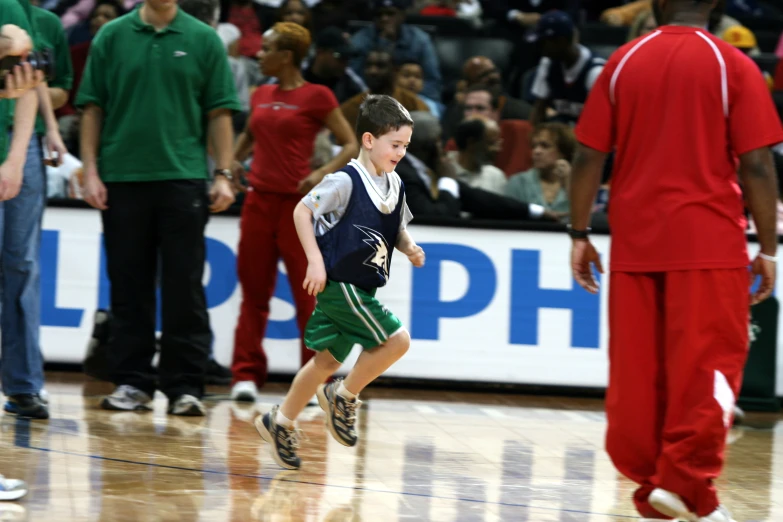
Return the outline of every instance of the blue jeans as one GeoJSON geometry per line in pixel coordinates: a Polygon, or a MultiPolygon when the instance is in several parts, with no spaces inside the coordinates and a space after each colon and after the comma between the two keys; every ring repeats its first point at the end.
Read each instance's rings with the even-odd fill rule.
{"type": "Polygon", "coordinates": [[[2,378],[3,392],[7,395],[39,393],[44,384],[43,363],[39,342],[40,318],[40,278],[39,259],[42,220],[46,197],[46,176],[40,138],[34,134],[29,145],[21,190],[15,198],[0,203],[0,293],[2,297],[0,312],[2,378]]]}

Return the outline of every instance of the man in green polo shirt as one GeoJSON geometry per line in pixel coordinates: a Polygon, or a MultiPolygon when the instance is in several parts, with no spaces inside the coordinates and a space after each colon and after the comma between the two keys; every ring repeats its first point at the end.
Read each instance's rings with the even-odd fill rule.
{"type": "Polygon", "coordinates": [[[85,200],[102,212],[107,267],[111,286],[111,329],[108,368],[116,391],[102,401],[102,408],[114,410],[149,410],[156,383],[169,400],[169,414],[204,415],[204,408],[200,401],[211,340],[211,334],[202,280],[205,258],[205,227],[210,213],[225,210],[234,200],[230,171],[233,143],[231,112],[240,109],[224,48],[215,31],[179,9],[175,0],[145,0],[141,7],[103,26],[94,39],[75,104],[84,108],[81,127],[81,153],[85,174],[85,200]],[[155,290],[158,259],[161,265],[162,329],[157,376],[151,365],[155,350],[155,290]],[[216,163],[215,180],[208,192],[207,147],[209,142],[216,163]]]}

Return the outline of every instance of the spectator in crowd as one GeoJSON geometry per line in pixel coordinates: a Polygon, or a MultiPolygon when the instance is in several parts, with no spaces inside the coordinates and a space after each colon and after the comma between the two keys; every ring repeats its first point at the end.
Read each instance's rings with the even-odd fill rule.
{"type": "Polygon", "coordinates": [[[90,39],[70,46],[70,56],[73,69],[73,76],[71,94],[66,104],[57,111],[62,136],[69,150],[78,151],[79,147],[79,125],[80,117],[73,105],[73,101],[80,85],[92,40],[103,25],[126,13],[119,0],[97,0],[88,18],[89,24],[90,39]]]}
{"type": "Polygon", "coordinates": [[[233,118],[234,128],[235,132],[239,133],[244,129],[249,111],[249,98],[250,100],[249,78],[245,61],[241,60],[238,56],[238,44],[241,34],[238,28],[232,24],[226,23],[218,24],[217,31],[225,47],[229,64],[237,93],[241,106],[241,111],[234,114],[233,118]]]}
{"type": "Polygon", "coordinates": [[[423,87],[423,69],[419,63],[411,61],[397,63],[397,86],[407,90],[417,95],[421,100],[425,102],[430,112],[438,118],[442,115],[444,107],[441,103],[426,97],[421,94],[423,87]]]}
{"type": "Polygon", "coordinates": [[[483,11],[480,0],[415,0],[412,11],[424,16],[434,16],[455,17],[470,21],[477,28],[481,27],[483,11]]]}
{"type": "Polygon", "coordinates": [[[295,23],[302,26],[310,31],[312,28],[312,17],[311,12],[307,5],[301,0],[284,0],[278,9],[278,21],[295,23]]]}
{"type": "Polygon", "coordinates": [[[111,337],[108,364],[116,390],[100,403],[105,410],[149,410],[156,386],[169,398],[169,414],[198,416],[205,415],[202,396],[212,337],[202,281],[205,262],[205,229],[210,212],[222,212],[234,202],[230,168],[233,139],[231,111],[240,110],[224,49],[215,30],[180,10],[176,4],[162,0],[146,0],[141,7],[103,28],[94,40],[76,103],[84,109],[81,128],[81,158],[84,163],[85,201],[101,210],[108,274],[111,285],[111,337]],[[151,368],[156,349],[155,326],[155,291],[158,274],[162,296],[162,330],[158,371],[151,368]],[[208,189],[207,146],[209,142],[215,161],[214,181],[208,189]]]}
{"type": "Polygon", "coordinates": [[[501,195],[505,194],[507,179],[503,171],[493,165],[501,146],[500,129],[496,121],[480,117],[473,117],[465,120],[458,126],[455,136],[457,150],[448,152],[447,156],[455,168],[456,179],[472,187],[486,190],[501,195]]]}
{"type": "MultiPolygon", "coordinates": [[[[300,66],[310,47],[311,37],[304,27],[291,23],[278,23],[265,34],[259,60],[263,75],[277,77],[279,83],[259,86],[253,93],[248,125],[235,144],[234,159],[237,172],[252,151],[253,156],[248,180],[250,186],[243,205],[238,249],[237,270],[242,292],[242,300],[234,342],[232,399],[252,401],[257,397],[257,389],[265,384],[267,376],[267,359],[262,344],[266,330],[270,302],[274,293],[280,257],[284,262],[296,309],[297,321],[301,334],[315,306],[315,298],[302,288],[308,264],[294,227],[293,211],[300,199],[322,180],[325,175],[345,165],[358,151],[355,134],[340,110],[335,96],[327,87],[305,82],[300,66]],[[342,146],[342,150],[318,170],[310,171],[316,136],[325,126],[342,146]]],[[[314,354],[301,343],[300,353],[303,366],[314,354]]]]}
{"type": "Polygon", "coordinates": [[[453,136],[456,128],[467,115],[464,110],[466,105],[487,107],[491,104],[497,114],[492,118],[498,120],[526,120],[530,117],[532,108],[527,102],[514,98],[503,92],[501,72],[490,58],[483,56],[476,56],[467,60],[463,67],[462,76],[455,99],[449,104],[443,117],[444,127],[444,134],[447,139],[453,136]],[[472,100],[468,104],[467,96],[469,92],[473,92],[472,100]]]}
{"type": "Polygon", "coordinates": [[[420,217],[440,217],[459,218],[467,215],[480,219],[517,220],[537,219],[554,220],[555,216],[539,205],[524,203],[474,187],[455,179],[456,174],[454,165],[447,159],[441,146],[442,140],[440,122],[428,112],[411,112],[416,130],[413,134],[406,156],[399,163],[396,170],[406,187],[406,199],[411,212],[420,217]]]}
{"type": "Polygon", "coordinates": [[[652,10],[645,10],[638,14],[630,26],[627,41],[629,42],[641,36],[645,36],[653,31],[657,28],[657,24],[652,12],[652,10]]]}
{"type": "MultiPolygon", "coordinates": [[[[216,30],[218,26],[220,11],[220,7],[219,0],[178,0],[180,9],[184,12],[216,30]]],[[[226,47],[224,43],[224,48],[226,47]]]]}
{"type": "MultiPolygon", "coordinates": [[[[421,66],[424,73],[424,86],[422,92],[424,96],[437,101],[441,100],[441,76],[438,58],[429,35],[420,29],[403,23],[405,11],[409,4],[408,0],[374,0],[374,25],[359,30],[352,38],[352,45],[359,50],[365,50],[374,49],[385,46],[392,50],[393,61],[400,63],[410,61],[417,61],[421,66]]],[[[365,71],[365,60],[370,56],[367,54],[356,57],[351,65],[355,71],[365,71]]]]}
{"type": "Polygon", "coordinates": [[[561,11],[552,11],[543,15],[536,28],[536,36],[541,43],[542,57],[537,69],[532,91],[537,100],[535,104],[531,120],[534,125],[551,119],[568,123],[575,124],[579,117],[588,94],[603,69],[606,61],[596,56],[586,47],[579,43],[573,22],[567,14],[561,11]],[[548,109],[553,109],[553,116],[548,116],[548,109]]]}
{"type": "Polygon", "coordinates": [[[525,172],[519,173],[510,178],[506,187],[506,195],[518,200],[538,204],[553,212],[563,216],[568,214],[570,206],[568,195],[571,165],[576,145],[576,141],[571,128],[562,123],[553,122],[541,124],[535,128],[532,138],[533,168],[525,172]]]}
{"type": "Polygon", "coordinates": [[[311,6],[314,30],[316,34],[327,27],[337,27],[344,31],[349,31],[348,22],[355,20],[372,20],[372,5],[366,0],[322,0],[316,4],[311,6]]]}
{"type": "Polygon", "coordinates": [[[381,94],[390,95],[403,105],[409,112],[418,111],[429,111],[426,103],[412,92],[398,86],[392,55],[388,50],[378,48],[369,52],[364,62],[364,77],[368,88],[367,92],[356,95],[342,104],[341,109],[350,125],[354,126],[358,116],[359,107],[368,94],[381,94]]]}
{"type": "Polygon", "coordinates": [[[256,63],[256,56],[260,52],[264,29],[259,5],[252,0],[228,0],[228,4],[222,3],[221,8],[225,15],[221,14],[221,21],[229,23],[237,27],[240,31],[241,35],[238,46],[239,60],[244,62],[248,75],[248,81],[250,85],[258,85],[262,79],[256,63]]]}
{"type": "Polygon", "coordinates": [[[337,27],[327,27],[317,34],[315,40],[315,55],[303,69],[303,77],[308,82],[325,86],[331,89],[335,95],[339,103],[344,103],[349,99],[365,91],[367,87],[359,74],[352,70],[348,65],[349,61],[355,56],[356,52],[346,35],[337,27]]]}
{"type": "MultiPolygon", "coordinates": [[[[757,41],[754,33],[744,26],[738,25],[729,27],[721,36],[721,39],[748,55],[754,54],[754,50],[758,50],[757,41]]],[[[773,90],[774,84],[773,76],[767,72],[762,70],[762,73],[770,89],[773,90]]]]}
{"type": "MultiPolygon", "coordinates": [[[[39,102],[49,101],[40,72],[34,74],[29,64],[14,68],[5,78],[5,87],[0,97],[0,120],[7,132],[0,133],[0,204],[0,286],[2,293],[0,313],[2,384],[7,400],[5,410],[27,418],[45,419],[49,417],[47,404],[39,395],[44,386],[43,363],[39,342],[40,320],[40,277],[38,268],[41,231],[41,220],[45,202],[45,185],[43,171],[28,176],[24,171],[39,102]],[[15,103],[4,98],[18,98],[15,103]]],[[[33,42],[30,36],[34,22],[29,3],[6,1],[0,3],[0,17],[4,24],[0,29],[0,59],[7,55],[18,56],[32,50],[33,42]]],[[[25,487],[21,481],[9,481],[8,488],[25,487]]]]}

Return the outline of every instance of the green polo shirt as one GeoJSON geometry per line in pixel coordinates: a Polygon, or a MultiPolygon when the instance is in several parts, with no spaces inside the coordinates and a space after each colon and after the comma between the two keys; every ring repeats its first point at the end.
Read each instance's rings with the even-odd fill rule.
{"type": "MultiPolygon", "coordinates": [[[[35,46],[36,50],[52,49],[55,57],[55,79],[49,83],[49,87],[59,88],[68,91],[72,88],[73,80],[73,69],[70,54],[70,50],[63,27],[58,16],[50,11],[32,5],[32,15],[36,28],[36,35],[35,46]]],[[[43,135],[46,131],[45,122],[39,111],[35,129],[37,133],[43,135]]]]}
{"type": "MultiPolygon", "coordinates": [[[[29,15],[31,6],[27,0],[0,0],[0,19],[3,24],[11,24],[16,25],[28,32],[31,38],[35,41],[34,25],[32,19],[29,15]]],[[[9,99],[0,99],[0,129],[9,129],[13,124],[13,105],[9,99]]],[[[7,156],[9,143],[8,132],[0,132],[0,163],[4,161],[7,156]]]]}
{"type": "Polygon", "coordinates": [[[208,113],[216,109],[241,110],[225,50],[215,30],[179,9],[177,15],[168,27],[160,32],[142,22],[138,8],[133,11],[104,25],[93,41],[76,101],[78,108],[92,103],[102,108],[104,113],[98,156],[98,167],[102,180],[111,182],[157,181],[179,179],[208,179],[207,150],[208,113]]]}

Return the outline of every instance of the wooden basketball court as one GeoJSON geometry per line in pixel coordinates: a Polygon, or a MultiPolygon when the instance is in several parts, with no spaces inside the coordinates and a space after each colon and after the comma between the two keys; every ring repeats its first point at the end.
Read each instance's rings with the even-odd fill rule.
{"type": "MultiPolygon", "coordinates": [[[[602,446],[605,423],[601,400],[382,389],[367,390],[360,413],[361,440],[357,448],[345,448],[327,436],[320,408],[309,408],[300,423],[307,437],[299,453],[305,464],[300,472],[281,472],[252,425],[252,418],[280,401],[287,386],[269,385],[256,405],[238,405],[228,400],[226,388],[211,388],[206,403],[210,412],[205,419],[166,416],[166,400],[158,394],[154,413],[112,413],[98,409],[99,398],[112,387],[104,383],[89,382],[79,374],[48,374],[52,418],[48,421],[26,421],[7,414],[0,419],[0,474],[29,481],[30,493],[19,503],[0,503],[0,520],[67,521],[132,521],[399,522],[420,521],[473,522],[623,521],[638,518],[629,499],[635,486],[616,474],[602,446]]],[[[783,522],[783,415],[749,414],[745,426],[732,431],[727,469],[720,482],[724,501],[739,522],[783,522]]]]}

